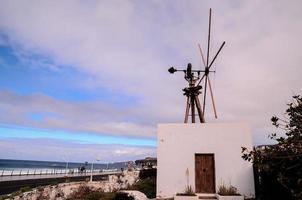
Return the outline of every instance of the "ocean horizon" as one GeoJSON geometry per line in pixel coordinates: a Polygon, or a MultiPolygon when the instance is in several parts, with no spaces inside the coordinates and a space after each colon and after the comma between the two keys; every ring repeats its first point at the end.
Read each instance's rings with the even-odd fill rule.
{"type": "MultiPolygon", "coordinates": [[[[76,169],[84,166],[85,168],[90,169],[91,167],[91,163],[87,162],[71,162],[49,161],[28,160],[12,159],[0,159],[0,170],[17,170],[42,169],[67,169],[65,168],[72,169],[76,169]]],[[[125,162],[117,162],[115,163],[94,163],[93,166],[94,169],[119,169],[125,167],[125,162]]]]}

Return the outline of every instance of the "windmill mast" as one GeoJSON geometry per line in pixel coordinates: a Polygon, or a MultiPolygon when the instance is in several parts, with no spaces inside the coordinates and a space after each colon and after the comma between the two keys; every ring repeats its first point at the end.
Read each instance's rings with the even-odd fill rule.
{"type": "Polygon", "coordinates": [[[168,70],[172,74],[179,71],[184,72],[185,76],[185,80],[189,83],[189,86],[183,89],[183,95],[187,97],[187,98],[184,123],[188,123],[189,116],[191,116],[192,123],[195,123],[195,108],[197,111],[200,123],[205,123],[205,114],[206,102],[207,86],[209,85],[210,94],[215,118],[217,118],[217,114],[215,104],[213,92],[209,76],[210,73],[216,71],[212,71],[211,68],[218,55],[224,46],[225,44],[225,40],[222,44],[217,52],[213,58],[211,62],[209,62],[211,31],[211,17],[212,11],[210,8],[209,13],[209,24],[208,35],[207,48],[207,52],[206,61],[203,54],[201,45],[199,43],[198,45],[200,53],[204,67],[204,70],[192,70],[192,65],[189,63],[186,70],[178,70],[172,67],[168,70]],[[204,79],[203,103],[203,108],[202,108],[198,97],[201,92],[202,87],[201,84],[204,79]],[[199,76],[203,73],[202,77],[199,76]],[[191,115],[190,113],[191,110],[191,115]]]}

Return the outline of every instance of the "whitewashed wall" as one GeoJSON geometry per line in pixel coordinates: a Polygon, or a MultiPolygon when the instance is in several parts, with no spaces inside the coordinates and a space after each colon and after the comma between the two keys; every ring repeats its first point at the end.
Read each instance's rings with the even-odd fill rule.
{"type": "Polygon", "coordinates": [[[215,168],[216,192],[219,185],[223,183],[227,185],[231,184],[237,188],[241,194],[248,196],[254,195],[254,182],[252,165],[241,158],[241,146],[252,149],[252,143],[250,129],[248,125],[244,123],[211,123],[197,124],[158,124],[158,140],[157,157],[158,161],[157,172],[157,196],[164,197],[170,197],[179,192],[183,192],[186,186],[187,182],[185,173],[187,168],[189,169],[189,184],[195,188],[195,153],[214,153],[215,161],[215,168]]]}

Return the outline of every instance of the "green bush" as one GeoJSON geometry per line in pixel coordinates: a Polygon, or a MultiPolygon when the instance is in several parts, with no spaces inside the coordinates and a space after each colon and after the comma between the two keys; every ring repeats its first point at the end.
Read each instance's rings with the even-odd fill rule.
{"type": "Polygon", "coordinates": [[[24,186],[26,187],[21,187],[20,190],[22,193],[26,192],[31,191],[31,188],[28,186],[24,186]]]}
{"type": "Polygon", "coordinates": [[[302,131],[302,96],[298,95],[294,95],[292,101],[287,104],[288,107],[282,117],[273,116],[271,119],[272,125],[277,128],[276,132],[269,135],[269,138],[273,140],[274,145],[269,145],[262,148],[259,147],[252,150],[247,149],[246,147],[242,147],[242,158],[247,161],[253,163],[255,170],[258,192],[258,196],[264,199],[291,199],[302,200],[302,172],[301,168],[302,154],[302,139],[301,135],[302,131]]]}
{"type": "MultiPolygon", "coordinates": [[[[27,186],[24,187],[21,187],[19,190],[12,193],[11,193],[10,197],[20,196],[21,195],[25,192],[31,191],[33,189],[27,186]]],[[[3,199],[5,199],[9,196],[1,196],[0,200],[3,199]]]]}
{"type": "Polygon", "coordinates": [[[140,170],[139,175],[139,179],[148,179],[148,178],[152,179],[156,179],[157,175],[157,170],[156,168],[153,168],[149,169],[144,169],[140,170]]]}
{"type": "Polygon", "coordinates": [[[10,199],[10,196],[8,195],[0,195],[0,200],[3,200],[10,199]]]}
{"type": "Polygon", "coordinates": [[[143,193],[149,198],[156,198],[156,179],[152,178],[147,178],[149,179],[144,179],[140,180],[136,183],[132,185],[129,189],[136,190],[137,190],[143,193]]]}
{"type": "Polygon", "coordinates": [[[97,191],[92,191],[90,194],[86,195],[87,196],[83,199],[88,200],[99,200],[105,195],[101,192],[97,191]]]}
{"type": "Polygon", "coordinates": [[[103,197],[102,195],[101,200],[114,200],[116,195],[116,193],[110,192],[111,193],[107,192],[109,193],[103,193],[103,197]]]}
{"type": "Polygon", "coordinates": [[[126,193],[118,192],[117,194],[116,192],[114,199],[112,200],[134,200],[134,197],[129,195],[126,193]]]}
{"type": "Polygon", "coordinates": [[[9,196],[13,197],[21,195],[23,193],[20,191],[16,191],[10,194],[12,195],[9,196]]]}

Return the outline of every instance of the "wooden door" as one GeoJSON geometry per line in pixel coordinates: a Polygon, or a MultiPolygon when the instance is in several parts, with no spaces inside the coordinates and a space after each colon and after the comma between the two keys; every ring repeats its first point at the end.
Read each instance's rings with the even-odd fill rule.
{"type": "Polygon", "coordinates": [[[195,154],[195,187],[196,193],[215,193],[215,169],[214,158],[214,154],[195,154]]]}

